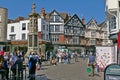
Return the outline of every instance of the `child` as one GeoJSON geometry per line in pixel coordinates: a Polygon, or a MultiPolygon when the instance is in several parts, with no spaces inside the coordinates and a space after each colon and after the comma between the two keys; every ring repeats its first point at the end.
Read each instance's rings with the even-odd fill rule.
{"type": "Polygon", "coordinates": [[[98,74],[99,70],[99,66],[96,62],[95,66],[95,70],[98,74]]]}
{"type": "Polygon", "coordinates": [[[54,65],[55,67],[56,63],[56,60],[53,56],[52,61],[52,65],[54,65]]]}

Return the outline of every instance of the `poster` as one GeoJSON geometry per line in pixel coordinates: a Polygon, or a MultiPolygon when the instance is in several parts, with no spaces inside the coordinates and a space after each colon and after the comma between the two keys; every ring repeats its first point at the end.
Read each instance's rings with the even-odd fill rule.
{"type": "Polygon", "coordinates": [[[115,47],[113,46],[96,46],[96,61],[100,68],[101,69],[105,69],[106,66],[110,64],[115,63],[115,53],[116,55],[115,51],[115,47]]]}

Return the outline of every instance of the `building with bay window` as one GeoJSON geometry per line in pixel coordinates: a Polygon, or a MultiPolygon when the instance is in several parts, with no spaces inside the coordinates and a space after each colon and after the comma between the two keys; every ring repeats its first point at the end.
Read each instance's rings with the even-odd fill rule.
{"type": "Polygon", "coordinates": [[[110,39],[112,39],[115,44],[117,41],[117,34],[120,30],[120,22],[119,24],[120,20],[120,15],[119,17],[120,13],[120,0],[105,0],[106,2],[106,7],[105,5],[106,12],[107,26],[109,26],[109,35],[110,39]]]}
{"type": "Polygon", "coordinates": [[[95,46],[101,46],[110,45],[110,42],[112,45],[112,41],[110,40],[109,39],[109,28],[106,23],[106,21],[104,21],[100,24],[97,23],[95,19],[94,21],[93,17],[86,25],[85,33],[86,43],[86,49],[90,51],[94,51],[95,50],[95,46]]]}

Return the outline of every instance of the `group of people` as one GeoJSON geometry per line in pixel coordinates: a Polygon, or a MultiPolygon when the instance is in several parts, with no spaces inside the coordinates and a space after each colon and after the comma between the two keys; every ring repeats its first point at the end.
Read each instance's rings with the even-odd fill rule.
{"type": "Polygon", "coordinates": [[[58,51],[56,53],[50,52],[50,59],[49,59],[52,65],[57,65],[57,63],[59,63],[70,64],[71,62],[71,57],[73,56],[75,62],[78,62],[78,55],[77,51],[76,51],[72,53],[70,53],[70,52],[65,50],[65,51],[56,50],[58,51]]]}
{"type": "Polygon", "coordinates": [[[17,50],[19,51],[12,52],[8,52],[4,53],[1,54],[0,52],[0,70],[2,77],[2,79],[4,79],[8,80],[10,76],[11,76],[14,75],[13,77],[14,79],[15,80],[16,80],[16,78],[21,76],[22,79],[23,77],[23,53],[25,52],[21,51],[17,50]],[[12,71],[12,74],[10,75],[10,71],[12,71]],[[16,74],[17,73],[19,74],[16,74]],[[16,76],[17,75],[19,76],[16,76]]]}
{"type": "MultiPolygon", "coordinates": [[[[6,71],[5,72],[5,73],[3,76],[2,74],[2,79],[6,78],[4,79],[8,80],[10,76],[9,77],[10,73],[9,75],[10,72],[9,72],[11,69],[13,76],[14,74],[14,80],[16,80],[17,77],[21,76],[22,79],[23,77],[23,64],[24,64],[28,65],[29,73],[28,79],[29,78],[34,78],[31,80],[35,80],[35,76],[37,65],[39,65],[39,69],[41,69],[43,60],[46,57],[40,52],[38,56],[37,52],[30,53],[29,56],[28,58],[27,56],[27,60],[25,56],[24,58],[24,53],[23,51],[19,51],[19,50],[14,52],[10,52],[4,53],[5,52],[0,53],[0,70],[6,71]],[[19,76],[16,76],[17,75],[19,76]]],[[[54,54],[51,50],[49,53],[48,55],[47,53],[47,61],[50,61],[50,64],[55,65],[57,65],[59,63],[70,64],[71,62],[71,57],[73,56],[75,62],[78,62],[78,57],[79,55],[77,51],[75,51],[72,53],[71,53],[68,51],[61,51],[59,50],[55,53],[54,54]]],[[[94,76],[94,72],[95,64],[94,66],[95,61],[95,57],[94,55],[90,53],[88,59],[88,66],[90,66],[92,70],[91,75],[94,76]]],[[[3,74],[4,72],[2,73],[3,74]]]]}

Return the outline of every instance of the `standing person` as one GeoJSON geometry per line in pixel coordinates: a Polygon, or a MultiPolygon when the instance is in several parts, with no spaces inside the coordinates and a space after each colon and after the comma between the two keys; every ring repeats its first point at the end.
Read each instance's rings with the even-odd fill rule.
{"type": "Polygon", "coordinates": [[[50,59],[50,51],[47,51],[47,61],[51,60],[50,59]]]}
{"type": "Polygon", "coordinates": [[[84,50],[82,53],[83,60],[85,60],[85,55],[86,57],[84,50]]]}
{"type": "Polygon", "coordinates": [[[32,52],[30,52],[29,56],[29,60],[33,55],[32,54],[32,52]]]}
{"type": "Polygon", "coordinates": [[[23,60],[21,55],[19,55],[17,60],[16,63],[15,63],[18,70],[17,71],[18,75],[17,73],[18,76],[17,77],[21,78],[23,80],[23,60]]]}
{"type": "Polygon", "coordinates": [[[27,77],[31,79],[29,80],[35,80],[35,76],[36,66],[36,61],[32,56],[29,61],[29,77],[27,77]]]}
{"type": "Polygon", "coordinates": [[[78,62],[78,54],[76,50],[74,54],[75,62],[78,62]]]}
{"type": "Polygon", "coordinates": [[[59,56],[60,52],[59,49],[56,54],[57,62],[59,62],[60,58],[60,54],[59,56]]]}
{"type": "Polygon", "coordinates": [[[90,66],[92,70],[91,71],[91,72],[90,76],[94,76],[94,69],[95,57],[92,52],[91,54],[90,52],[90,54],[88,58],[88,63],[87,61],[89,68],[90,66]]]}
{"type": "Polygon", "coordinates": [[[68,52],[68,64],[72,63],[71,62],[71,54],[72,53],[68,52]]]}
{"type": "Polygon", "coordinates": [[[16,80],[16,64],[17,58],[16,53],[13,53],[13,55],[10,61],[11,65],[11,71],[13,72],[14,78],[16,80]]]}
{"type": "Polygon", "coordinates": [[[68,55],[66,51],[64,53],[64,58],[63,56],[64,62],[64,64],[67,64],[67,61],[68,55]]]}
{"type": "Polygon", "coordinates": [[[52,48],[50,51],[50,64],[52,64],[53,52],[52,48]]]}
{"type": "Polygon", "coordinates": [[[3,56],[4,56],[4,50],[1,49],[0,51],[0,55],[3,56]]]}
{"type": "MultiPolygon", "coordinates": [[[[2,65],[2,69],[6,71],[4,72],[6,79],[8,80],[9,76],[9,70],[7,62],[7,59],[3,57],[2,65]]],[[[2,74],[2,79],[4,79],[4,76],[2,74]]]]}
{"type": "Polygon", "coordinates": [[[43,59],[44,56],[43,56],[42,52],[38,53],[40,54],[39,57],[39,61],[40,71],[42,69],[42,65],[43,59]]]}

